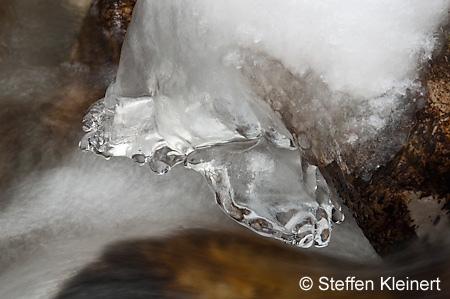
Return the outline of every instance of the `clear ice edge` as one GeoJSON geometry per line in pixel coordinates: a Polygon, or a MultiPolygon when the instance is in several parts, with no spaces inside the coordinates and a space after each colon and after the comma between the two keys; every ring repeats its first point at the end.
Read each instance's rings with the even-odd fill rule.
{"type": "Polygon", "coordinates": [[[260,110],[252,114],[255,107],[244,107],[253,122],[240,126],[223,119],[224,112],[216,107],[200,111],[194,107],[192,117],[199,113],[198,118],[205,118],[189,125],[175,118],[179,113],[176,101],[160,96],[148,96],[136,98],[115,98],[113,91],[114,82],[108,90],[105,97],[92,105],[83,120],[83,129],[86,133],[78,145],[85,151],[91,151],[108,159],[114,156],[125,156],[142,166],[147,165],[156,173],[162,175],[176,165],[181,164],[202,174],[213,192],[217,202],[224,212],[239,223],[261,235],[274,238],[290,244],[305,248],[313,246],[320,247],[327,246],[330,240],[333,222],[338,223],[344,220],[344,216],[338,203],[332,199],[329,188],[318,167],[309,163],[293,136],[281,125],[276,117],[265,121],[260,110]]]}

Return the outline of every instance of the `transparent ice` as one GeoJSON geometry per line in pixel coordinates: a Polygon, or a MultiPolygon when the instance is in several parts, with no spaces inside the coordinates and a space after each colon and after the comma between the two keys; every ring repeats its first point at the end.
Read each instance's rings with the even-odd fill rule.
{"type": "Polygon", "coordinates": [[[447,1],[420,2],[380,0],[376,2],[344,1],[335,4],[321,1],[292,1],[281,3],[267,0],[181,1],[141,1],[137,3],[123,49],[116,81],[111,84],[105,96],[91,107],[84,120],[84,129],[87,133],[79,144],[82,148],[107,157],[125,156],[161,175],[179,163],[204,175],[223,210],[235,220],[260,234],[273,237],[301,247],[326,246],[331,238],[332,221],[343,221],[343,216],[316,164],[337,161],[342,169],[370,179],[370,173],[389,158],[407,137],[411,112],[420,99],[420,91],[416,96],[409,91],[422,88],[415,81],[419,64],[430,56],[434,45],[433,33],[442,18],[442,14],[450,5],[447,1]]]}
{"type": "MultiPolygon", "coordinates": [[[[183,163],[187,168],[196,170],[205,177],[216,197],[216,201],[225,212],[238,222],[245,225],[260,234],[273,237],[303,247],[309,247],[314,244],[319,247],[328,245],[331,234],[331,223],[334,209],[334,217],[343,220],[339,205],[332,201],[327,184],[316,166],[309,164],[292,136],[274,115],[269,119],[271,112],[254,105],[249,105],[247,101],[223,107],[205,92],[200,98],[186,99],[180,97],[176,99],[162,96],[131,98],[121,98],[111,110],[105,105],[106,99],[99,101],[92,106],[84,121],[84,129],[87,133],[81,142],[82,148],[102,155],[107,158],[114,156],[127,156],[141,165],[148,164],[155,173],[162,174],[177,164],[183,163]],[[238,110],[245,113],[249,118],[236,121],[229,115],[238,114],[238,110]],[[202,102],[203,106],[197,105],[198,100],[202,102]]],[[[112,96],[110,89],[106,96],[112,96]]]]}

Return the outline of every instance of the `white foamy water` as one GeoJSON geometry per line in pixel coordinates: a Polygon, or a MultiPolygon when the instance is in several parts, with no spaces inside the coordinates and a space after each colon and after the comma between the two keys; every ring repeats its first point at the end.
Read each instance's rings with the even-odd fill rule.
{"type": "MultiPolygon", "coordinates": [[[[76,153],[71,159],[56,169],[31,174],[8,193],[12,203],[1,212],[0,225],[0,249],[2,253],[0,257],[0,298],[10,299],[29,298],[48,298],[49,294],[53,294],[64,281],[97,256],[104,246],[112,242],[131,238],[156,237],[175,231],[181,232],[190,228],[207,228],[232,230],[239,231],[240,227],[225,215],[211,198],[211,193],[202,177],[195,172],[177,167],[164,176],[158,176],[147,169],[125,161],[107,161],[82,153],[76,153]]],[[[327,248],[324,254],[364,262],[373,262],[377,260],[376,255],[354,222],[343,223],[335,232],[337,240],[327,248]]]]}
{"type": "MultiPolygon", "coordinates": [[[[328,136],[342,135],[342,143],[376,135],[393,108],[403,102],[401,96],[417,76],[417,68],[435,46],[433,34],[449,6],[448,1],[382,1],[362,3],[358,1],[340,1],[336,4],[313,1],[291,1],[281,5],[273,1],[185,1],[176,8],[172,2],[141,1],[139,5],[153,7],[147,12],[141,9],[141,18],[147,18],[145,30],[158,33],[133,44],[133,38],[128,39],[129,54],[121,64],[118,81],[121,85],[115,92],[126,96],[151,95],[155,74],[160,74],[158,92],[174,98],[181,97],[188,85],[193,97],[184,104],[189,108],[204,109],[195,105],[197,91],[205,90],[217,97],[227,95],[213,107],[225,124],[251,124],[246,114],[233,106],[227,106],[228,100],[240,103],[242,95],[254,102],[250,105],[256,115],[270,114],[274,99],[258,108],[260,90],[254,86],[272,87],[281,95],[297,84],[308,84],[308,97],[319,100],[299,104],[304,114],[302,131],[313,132],[322,150],[328,136]],[[351,135],[347,124],[328,134],[343,115],[351,115],[351,135]],[[293,75],[291,84],[265,84],[287,73],[293,75]],[[179,19],[156,19],[164,14],[175,14],[179,19]],[[249,73],[256,74],[255,85],[249,84],[249,73]],[[174,33],[176,38],[168,39],[169,33],[174,33]],[[360,119],[355,116],[361,112],[365,113],[360,119]],[[223,113],[232,110],[236,115],[223,113]]],[[[198,174],[178,166],[163,176],[157,176],[146,167],[141,168],[125,159],[106,160],[80,152],[75,145],[58,165],[36,172],[16,173],[15,184],[0,192],[5,203],[0,211],[0,299],[27,299],[50,298],[64,281],[94,258],[105,245],[111,242],[136,237],[154,237],[194,227],[239,230],[238,226],[218,208],[204,179],[198,174]]],[[[37,101],[40,95],[59,86],[59,64],[64,62],[71,42],[59,45],[60,37],[73,32],[73,28],[51,23],[54,19],[38,10],[28,9],[29,1],[16,1],[12,12],[27,12],[19,18],[8,20],[8,27],[19,31],[3,32],[0,49],[8,49],[8,55],[2,55],[0,75],[2,101],[37,101]],[[26,29],[19,20],[37,20],[46,26],[29,25],[26,29]],[[67,28],[52,36],[49,30],[67,28]],[[51,55],[64,50],[65,55],[51,55]]],[[[377,262],[377,255],[344,207],[347,218],[345,222],[333,227],[333,237],[328,247],[312,250],[341,259],[359,262],[377,262]]],[[[256,130],[250,126],[227,126],[214,121],[205,123],[216,125],[241,138],[258,137],[259,129],[273,125],[265,120],[256,130]]],[[[275,161],[259,154],[247,165],[262,174],[248,185],[249,189],[264,183],[266,167],[275,161]]],[[[160,119],[169,131],[175,131],[176,119],[169,109],[167,119],[160,119]]],[[[28,153],[25,147],[12,149],[19,155],[28,153]]],[[[174,105],[183,118],[186,107],[174,105]]],[[[75,0],[68,0],[60,9],[71,7],[75,0]]],[[[40,0],[32,3],[51,5],[56,2],[40,0]]],[[[274,143],[285,144],[286,139],[271,138],[274,143]]],[[[281,97],[277,107],[291,100],[281,97]]],[[[331,152],[332,159],[340,147],[336,145],[331,152]]],[[[206,96],[201,105],[212,106],[206,96]]],[[[223,131],[218,130],[213,138],[220,138],[223,131]]],[[[71,130],[81,130],[81,124],[71,130]]]]}

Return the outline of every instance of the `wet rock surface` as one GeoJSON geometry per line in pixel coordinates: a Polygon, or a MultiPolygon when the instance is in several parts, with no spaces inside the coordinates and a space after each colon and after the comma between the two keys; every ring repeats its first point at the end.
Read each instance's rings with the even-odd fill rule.
{"type": "Polygon", "coordinates": [[[422,74],[423,85],[426,87],[425,104],[416,114],[416,123],[410,133],[408,140],[394,158],[375,172],[370,181],[365,181],[351,174],[345,174],[335,162],[325,167],[343,200],[355,217],[356,221],[375,248],[380,253],[385,254],[407,245],[416,239],[438,241],[449,226],[450,190],[450,67],[450,43],[447,26],[442,31],[442,48],[434,54],[429,66],[422,74]]]}
{"type": "Polygon", "coordinates": [[[100,66],[106,63],[113,63],[118,64],[122,45],[128,25],[131,20],[132,11],[137,0],[93,0],[88,12],[85,18],[77,41],[72,54],[72,61],[85,63],[91,66],[100,66]]]}

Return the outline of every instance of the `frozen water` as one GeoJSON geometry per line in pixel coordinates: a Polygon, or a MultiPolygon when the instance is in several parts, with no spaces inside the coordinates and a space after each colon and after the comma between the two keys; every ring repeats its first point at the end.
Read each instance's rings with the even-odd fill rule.
{"type": "MultiPolygon", "coordinates": [[[[332,202],[327,185],[317,167],[309,164],[300,149],[296,148],[294,139],[275,116],[269,119],[270,111],[264,111],[263,106],[248,105],[247,101],[224,107],[208,94],[204,93],[199,99],[181,98],[175,99],[163,96],[128,98],[121,98],[111,110],[105,104],[108,99],[100,100],[92,106],[84,121],[84,129],[87,133],[80,143],[83,149],[93,151],[107,158],[114,156],[127,156],[141,165],[149,164],[150,168],[158,174],[166,173],[173,166],[183,162],[187,168],[193,169],[203,174],[216,196],[216,200],[225,212],[238,222],[245,225],[260,234],[273,237],[303,247],[309,247],[314,244],[318,247],[326,246],[330,240],[333,209],[336,208],[335,216],[343,220],[341,216],[336,216],[340,209],[338,205],[332,202]],[[239,111],[247,111],[248,118],[238,122],[230,116],[239,111]]],[[[110,87],[107,96],[114,97],[110,87]]]]}
{"type": "Polygon", "coordinates": [[[327,185],[317,167],[309,164],[301,158],[298,151],[292,151],[273,146],[264,137],[256,141],[229,143],[197,150],[189,155],[186,160],[186,166],[203,174],[216,195],[216,201],[228,215],[260,234],[268,236],[303,247],[310,247],[313,243],[318,247],[327,246],[330,236],[333,205],[331,201],[327,185]]]}
{"type": "Polygon", "coordinates": [[[199,0],[195,1],[141,1],[137,3],[123,49],[116,81],[111,84],[104,98],[92,106],[84,121],[85,136],[80,143],[81,147],[107,157],[126,156],[160,174],[181,163],[205,176],[223,210],[236,220],[261,234],[271,236],[303,247],[327,245],[330,238],[332,219],[340,220],[338,205],[332,202],[328,187],[314,162],[319,161],[325,164],[334,160],[344,169],[367,178],[397,150],[408,135],[411,112],[420,98],[421,88],[415,81],[420,64],[430,57],[435,43],[433,33],[445,17],[450,6],[449,1],[340,1],[336,3],[321,1],[292,1],[280,3],[275,1],[213,1],[199,0]]]}

